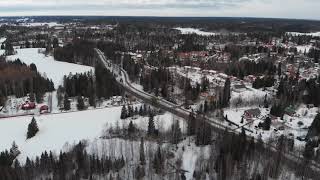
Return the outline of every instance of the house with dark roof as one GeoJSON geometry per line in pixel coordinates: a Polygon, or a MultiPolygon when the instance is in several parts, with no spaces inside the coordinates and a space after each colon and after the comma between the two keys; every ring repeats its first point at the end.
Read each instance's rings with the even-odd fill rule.
{"type": "Polygon", "coordinates": [[[244,112],[244,117],[247,119],[258,118],[261,114],[261,112],[259,108],[254,108],[256,109],[249,109],[245,111],[244,112]]]}

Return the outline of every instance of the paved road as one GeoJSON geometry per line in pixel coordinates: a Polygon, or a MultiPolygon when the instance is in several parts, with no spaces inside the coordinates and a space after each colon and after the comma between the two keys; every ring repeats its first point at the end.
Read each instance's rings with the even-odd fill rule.
{"type": "MultiPolygon", "coordinates": [[[[118,73],[117,78],[116,78],[120,85],[129,93],[140,99],[145,102],[152,105],[169,112],[173,114],[186,120],[188,120],[190,112],[189,111],[177,106],[177,105],[160,98],[154,96],[138,89],[131,83],[128,75],[126,71],[117,65],[112,64],[112,62],[106,58],[104,54],[98,49],[95,49],[96,52],[99,58],[98,58],[103,64],[106,68],[110,70],[110,72],[114,72],[118,73]],[[156,99],[156,104],[155,102],[156,99]]],[[[231,129],[230,127],[219,120],[206,117],[198,115],[200,116],[196,116],[197,119],[206,121],[207,123],[211,125],[213,130],[218,133],[223,132],[227,129],[229,132],[238,133],[235,129],[231,129]]],[[[286,160],[291,163],[298,163],[302,161],[302,157],[292,152],[284,152],[283,155],[286,160]]],[[[316,173],[320,175],[320,165],[317,163],[312,161],[309,166],[316,173]]],[[[277,148],[273,145],[266,145],[265,143],[265,148],[272,151],[272,152],[277,153],[277,148]]],[[[256,143],[257,141],[256,137],[248,135],[248,141],[253,137],[256,143]]],[[[250,132],[251,130],[246,129],[250,132]]],[[[242,129],[237,129],[240,130],[242,129]]]]}

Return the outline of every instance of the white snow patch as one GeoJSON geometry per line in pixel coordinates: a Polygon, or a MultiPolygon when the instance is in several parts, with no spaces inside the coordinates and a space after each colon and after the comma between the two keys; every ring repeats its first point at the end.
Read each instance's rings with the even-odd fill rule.
{"type": "Polygon", "coordinates": [[[206,32],[199,29],[191,28],[185,28],[177,27],[179,28],[175,28],[173,29],[178,30],[182,33],[180,34],[196,34],[202,36],[213,36],[218,34],[219,33],[210,32],[206,32]]]}
{"type": "Polygon", "coordinates": [[[34,22],[30,23],[22,23],[18,24],[21,26],[32,27],[47,26],[50,28],[53,27],[57,26],[61,26],[64,24],[60,24],[56,22],[47,22],[41,23],[37,22],[34,22]]]}
{"type": "Polygon", "coordinates": [[[304,52],[308,53],[309,51],[313,46],[311,45],[298,45],[300,46],[296,46],[298,52],[300,53],[304,53],[304,52]]]}
{"type": "Polygon", "coordinates": [[[0,40],[0,44],[1,44],[6,41],[6,38],[5,37],[1,37],[0,40]]]}
{"type": "Polygon", "coordinates": [[[292,32],[287,32],[287,34],[294,36],[302,36],[306,35],[307,36],[320,37],[320,32],[306,33],[292,32]]]}

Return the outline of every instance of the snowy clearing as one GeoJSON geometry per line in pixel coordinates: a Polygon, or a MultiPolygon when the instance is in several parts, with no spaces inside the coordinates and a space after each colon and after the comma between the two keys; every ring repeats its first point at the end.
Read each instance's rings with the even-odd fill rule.
{"type": "Polygon", "coordinates": [[[27,49],[17,49],[17,54],[10,56],[7,57],[7,60],[11,60],[12,61],[18,58],[23,62],[29,65],[33,62],[37,67],[38,71],[43,74],[46,78],[52,79],[56,88],[63,83],[63,77],[64,75],[68,75],[71,73],[75,74],[76,73],[83,73],[91,71],[94,71],[94,68],[92,67],[81,65],[63,62],[58,61],[54,60],[53,56],[45,56],[44,54],[40,53],[39,54],[39,49],[35,48],[29,48],[27,49]]]}

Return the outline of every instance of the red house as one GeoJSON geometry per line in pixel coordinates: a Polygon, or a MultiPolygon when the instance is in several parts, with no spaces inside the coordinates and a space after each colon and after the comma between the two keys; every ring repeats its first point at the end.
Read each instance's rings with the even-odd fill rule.
{"type": "Polygon", "coordinates": [[[46,105],[42,105],[40,108],[40,112],[41,114],[46,113],[48,113],[49,107],[46,105]]]}
{"type": "Polygon", "coordinates": [[[33,102],[27,102],[23,104],[22,105],[22,109],[24,110],[28,110],[35,109],[36,108],[36,104],[33,102]]]}

